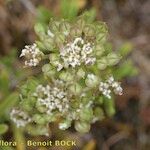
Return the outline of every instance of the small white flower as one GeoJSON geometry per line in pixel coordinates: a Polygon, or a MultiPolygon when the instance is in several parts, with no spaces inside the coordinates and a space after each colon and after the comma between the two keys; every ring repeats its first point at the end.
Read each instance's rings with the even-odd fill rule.
{"type": "Polygon", "coordinates": [[[93,52],[93,48],[92,44],[88,42],[87,44],[86,41],[85,41],[80,37],[76,38],[75,39],[72,43],[65,44],[67,45],[65,46],[61,49],[60,55],[64,62],[65,66],[69,66],[69,65],[73,67],[73,68],[77,66],[80,66],[82,63],[86,65],[93,65],[95,63],[96,59],[96,58],[91,56],[92,52],[93,52]]]}
{"type": "Polygon", "coordinates": [[[10,113],[10,117],[13,122],[18,126],[16,127],[23,127],[30,122],[31,122],[31,118],[23,111],[18,109],[12,109],[12,111],[10,113]]]}
{"type": "Polygon", "coordinates": [[[111,95],[111,90],[109,88],[109,84],[102,82],[100,82],[99,89],[103,94],[104,95],[108,98],[110,99],[111,98],[110,93],[111,95]]]}
{"type": "Polygon", "coordinates": [[[57,71],[59,71],[63,69],[63,65],[61,65],[60,62],[57,66],[57,71]]]}
{"type": "Polygon", "coordinates": [[[41,60],[42,58],[43,53],[41,52],[35,43],[33,45],[29,45],[25,46],[25,47],[22,51],[20,57],[25,57],[26,58],[25,62],[25,66],[29,66],[29,67],[33,66],[37,66],[41,60]]]}
{"type": "Polygon", "coordinates": [[[105,82],[100,82],[99,89],[103,94],[104,95],[108,98],[110,99],[111,98],[110,93],[111,95],[111,90],[113,90],[115,94],[120,95],[122,95],[122,92],[123,90],[119,83],[120,82],[117,82],[115,81],[113,76],[109,77],[111,78],[107,78],[109,79],[105,82]]]}
{"type": "Polygon", "coordinates": [[[50,114],[51,114],[53,110],[57,110],[63,114],[64,113],[67,111],[68,111],[69,105],[69,100],[67,96],[67,93],[61,89],[55,86],[52,87],[48,85],[45,87],[41,85],[39,85],[36,89],[36,93],[35,91],[34,96],[36,96],[38,100],[38,101],[41,105],[46,107],[47,109],[47,113],[50,114]]]}

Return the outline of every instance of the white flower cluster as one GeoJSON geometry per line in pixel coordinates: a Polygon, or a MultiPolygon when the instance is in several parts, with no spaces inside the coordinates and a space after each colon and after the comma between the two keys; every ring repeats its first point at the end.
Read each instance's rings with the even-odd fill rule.
{"type": "Polygon", "coordinates": [[[99,89],[103,94],[104,95],[108,98],[110,99],[111,97],[110,93],[111,95],[111,88],[113,90],[115,94],[120,95],[122,95],[122,91],[123,91],[122,87],[121,87],[119,82],[114,81],[114,79],[112,76],[109,78],[108,79],[106,82],[100,82],[99,89]]]}
{"type": "Polygon", "coordinates": [[[41,57],[43,53],[41,52],[35,43],[32,45],[26,45],[24,49],[22,51],[20,57],[24,57],[23,56],[27,59],[25,62],[25,66],[29,66],[29,67],[33,66],[37,66],[41,60],[41,57]]]}
{"type": "Polygon", "coordinates": [[[38,99],[38,101],[41,105],[46,107],[47,109],[47,113],[50,114],[51,114],[53,110],[57,110],[63,114],[64,113],[68,110],[69,106],[69,101],[67,97],[67,93],[55,86],[53,87],[51,87],[48,85],[45,87],[41,85],[40,85],[36,88],[36,92],[34,94],[38,99]]]}
{"type": "Polygon", "coordinates": [[[60,53],[61,58],[63,59],[64,63],[65,66],[69,66],[69,65],[73,67],[80,66],[83,62],[86,65],[90,64],[94,64],[96,60],[96,58],[92,56],[93,49],[93,45],[90,43],[89,42],[87,43],[80,37],[76,38],[75,39],[72,43],[68,43],[65,47],[64,46],[60,53]]]}
{"type": "Polygon", "coordinates": [[[31,118],[23,111],[18,109],[12,109],[11,113],[10,111],[10,116],[11,120],[15,123],[17,127],[23,127],[30,122],[31,122],[31,118]]]}

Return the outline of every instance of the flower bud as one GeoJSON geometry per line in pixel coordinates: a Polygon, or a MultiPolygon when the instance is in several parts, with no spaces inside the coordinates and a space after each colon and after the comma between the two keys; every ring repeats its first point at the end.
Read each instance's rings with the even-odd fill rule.
{"type": "Polygon", "coordinates": [[[42,104],[37,101],[36,106],[37,110],[42,113],[46,112],[47,110],[47,108],[46,107],[41,105],[42,104]]]}
{"type": "Polygon", "coordinates": [[[104,52],[105,50],[103,46],[101,45],[96,45],[95,48],[95,53],[97,56],[101,56],[104,52]]]}
{"type": "Polygon", "coordinates": [[[54,33],[59,31],[59,26],[60,22],[55,20],[51,19],[49,26],[50,30],[52,30],[53,33],[54,31],[54,33]]]}
{"type": "Polygon", "coordinates": [[[86,109],[82,109],[80,113],[80,120],[90,122],[92,120],[93,116],[93,112],[91,108],[84,108],[86,109]]]}
{"type": "Polygon", "coordinates": [[[107,115],[110,117],[114,115],[115,114],[115,110],[114,101],[111,99],[105,99],[104,103],[104,107],[107,115]]]}
{"type": "Polygon", "coordinates": [[[80,37],[82,33],[82,30],[78,27],[72,27],[70,33],[71,36],[74,37],[80,37]]]}
{"type": "Polygon", "coordinates": [[[70,28],[70,24],[69,23],[64,21],[64,23],[63,21],[60,25],[60,28],[61,32],[65,33],[63,34],[67,36],[69,33],[70,28]]]}
{"type": "Polygon", "coordinates": [[[93,26],[89,25],[86,25],[83,30],[86,36],[94,36],[95,35],[95,31],[93,26]]]}
{"type": "Polygon", "coordinates": [[[82,30],[84,28],[85,24],[85,20],[84,19],[80,17],[76,22],[76,23],[82,30]]]}
{"type": "Polygon", "coordinates": [[[60,47],[64,42],[65,39],[63,34],[56,34],[54,38],[54,40],[58,47],[59,46],[60,47]]]}
{"type": "Polygon", "coordinates": [[[96,107],[94,110],[94,116],[98,119],[96,120],[101,120],[105,118],[103,109],[99,107],[96,107]]]}
{"type": "Polygon", "coordinates": [[[86,79],[85,82],[86,85],[91,88],[96,87],[96,86],[99,82],[98,77],[93,74],[88,74],[86,79]]]}
{"type": "Polygon", "coordinates": [[[42,115],[36,114],[35,114],[32,119],[34,120],[32,121],[34,121],[38,124],[45,124],[45,120],[46,121],[44,117],[42,115]]]}
{"type": "Polygon", "coordinates": [[[60,73],[59,77],[61,80],[68,81],[72,81],[73,80],[73,76],[68,72],[63,71],[63,72],[60,73]]]}
{"type": "Polygon", "coordinates": [[[78,84],[77,83],[72,85],[69,87],[69,90],[75,95],[79,95],[82,91],[82,87],[78,84]]]}
{"type": "Polygon", "coordinates": [[[108,65],[113,66],[111,65],[116,65],[119,61],[120,60],[120,56],[115,53],[111,52],[113,53],[109,53],[107,56],[108,65]]]}
{"type": "Polygon", "coordinates": [[[55,71],[50,64],[45,64],[42,68],[42,70],[45,76],[49,77],[54,75],[55,73],[55,71]]]}
{"type": "Polygon", "coordinates": [[[50,54],[50,55],[49,59],[51,64],[56,67],[58,65],[59,57],[57,54],[50,54]]]}
{"type": "Polygon", "coordinates": [[[80,68],[77,73],[77,76],[80,78],[84,78],[85,76],[85,71],[81,68],[80,68]]]}
{"type": "Polygon", "coordinates": [[[90,124],[86,122],[82,121],[76,121],[75,124],[75,128],[78,132],[83,133],[89,132],[90,128],[90,124]]]}
{"type": "Polygon", "coordinates": [[[103,70],[107,67],[108,63],[106,57],[101,58],[99,61],[98,59],[97,65],[98,69],[103,70]]]}

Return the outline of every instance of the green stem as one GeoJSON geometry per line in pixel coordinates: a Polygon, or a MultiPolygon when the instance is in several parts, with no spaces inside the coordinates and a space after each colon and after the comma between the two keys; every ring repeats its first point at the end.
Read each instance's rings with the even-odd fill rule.
{"type": "Polygon", "coordinates": [[[24,137],[23,132],[22,130],[13,125],[14,138],[17,143],[17,145],[16,150],[26,150],[26,142],[24,137]]]}

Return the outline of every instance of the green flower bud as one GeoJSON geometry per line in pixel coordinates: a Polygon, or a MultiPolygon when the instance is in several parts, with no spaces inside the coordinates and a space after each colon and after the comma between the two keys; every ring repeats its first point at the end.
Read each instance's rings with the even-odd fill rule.
{"type": "Polygon", "coordinates": [[[110,117],[114,115],[115,114],[115,110],[114,101],[111,99],[105,99],[104,103],[104,107],[107,115],[110,117]]]}
{"type": "Polygon", "coordinates": [[[84,19],[81,17],[76,21],[77,26],[79,26],[82,30],[84,28],[85,24],[86,24],[84,19]]]}
{"type": "Polygon", "coordinates": [[[63,34],[57,33],[54,38],[54,40],[57,45],[57,46],[61,46],[64,42],[65,40],[65,36],[63,34]]]}
{"type": "Polygon", "coordinates": [[[82,110],[81,109],[80,116],[80,120],[84,121],[91,122],[91,121],[93,117],[93,113],[92,108],[86,108],[82,110]]]}
{"type": "Polygon", "coordinates": [[[56,67],[57,65],[58,67],[59,57],[58,55],[53,53],[54,54],[50,54],[50,58],[49,56],[50,62],[51,64],[56,67]]]}
{"type": "Polygon", "coordinates": [[[74,38],[74,37],[78,37],[81,36],[82,32],[82,30],[78,27],[74,26],[76,27],[72,27],[70,31],[70,35],[74,38]]]}
{"type": "Polygon", "coordinates": [[[97,61],[97,65],[98,69],[103,70],[107,67],[108,64],[107,59],[108,58],[105,57],[101,58],[101,59],[97,61]]]}
{"type": "Polygon", "coordinates": [[[45,50],[45,47],[43,43],[39,41],[36,41],[37,47],[40,49],[45,50]]]}
{"type": "Polygon", "coordinates": [[[85,71],[81,68],[80,68],[77,73],[77,76],[80,78],[84,78],[85,76],[85,71]]]}
{"type": "Polygon", "coordinates": [[[37,114],[35,114],[32,119],[34,120],[32,121],[34,121],[38,124],[45,124],[46,122],[45,118],[41,115],[37,114]]]}
{"type": "Polygon", "coordinates": [[[39,23],[37,23],[34,27],[35,33],[40,37],[44,35],[45,35],[45,29],[43,25],[39,23]]]}
{"type": "Polygon", "coordinates": [[[63,121],[59,123],[59,129],[64,130],[68,129],[71,125],[71,120],[63,120],[63,121]]]}
{"type": "Polygon", "coordinates": [[[94,116],[95,116],[97,120],[103,120],[105,118],[103,109],[99,107],[96,107],[94,110],[94,116]]]}
{"type": "Polygon", "coordinates": [[[46,76],[50,77],[55,75],[55,71],[50,64],[45,64],[42,68],[42,70],[45,76],[46,76]]]}
{"type": "Polygon", "coordinates": [[[68,81],[72,81],[73,80],[73,76],[68,72],[63,71],[63,72],[60,73],[59,77],[61,80],[68,81]]]}
{"type": "Polygon", "coordinates": [[[103,46],[99,44],[100,45],[96,45],[94,51],[95,49],[95,53],[97,56],[101,56],[104,52],[105,50],[103,46]]]}
{"type": "Polygon", "coordinates": [[[42,104],[37,101],[36,106],[37,110],[42,113],[46,112],[47,110],[47,108],[45,106],[41,105],[42,104]]]}
{"type": "Polygon", "coordinates": [[[119,61],[120,60],[120,56],[115,53],[111,52],[113,53],[109,53],[107,56],[108,65],[113,66],[111,65],[116,65],[119,61]]]}
{"type": "Polygon", "coordinates": [[[59,31],[59,28],[60,22],[55,20],[51,19],[49,26],[50,30],[54,33],[53,34],[59,31]]]}
{"type": "Polygon", "coordinates": [[[86,25],[83,30],[86,36],[94,36],[95,34],[95,30],[93,26],[91,25],[86,25]]]}
{"type": "Polygon", "coordinates": [[[70,28],[70,24],[69,23],[64,21],[64,23],[63,21],[60,25],[60,30],[63,34],[64,32],[64,35],[68,35],[69,33],[70,28]]]}
{"type": "Polygon", "coordinates": [[[23,99],[23,101],[21,103],[22,106],[25,111],[29,111],[29,112],[33,110],[33,106],[35,105],[35,101],[36,99],[32,97],[29,98],[31,99],[23,99]]]}
{"type": "Polygon", "coordinates": [[[105,37],[107,37],[106,34],[107,33],[99,33],[96,37],[96,42],[101,42],[102,44],[105,43],[107,38],[105,37]]]}
{"type": "Polygon", "coordinates": [[[75,95],[79,95],[82,91],[82,87],[77,83],[72,85],[69,87],[69,90],[75,95]]]}
{"type": "Polygon", "coordinates": [[[55,51],[54,46],[54,39],[50,38],[44,38],[43,40],[43,44],[48,51],[55,51]]]}
{"type": "Polygon", "coordinates": [[[106,33],[107,34],[108,33],[108,29],[106,23],[102,22],[98,22],[96,25],[97,33],[106,33]]]}
{"type": "Polygon", "coordinates": [[[89,132],[90,128],[90,124],[86,122],[82,121],[76,121],[75,124],[75,128],[78,132],[83,133],[89,132]]]}
{"type": "Polygon", "coordinates": [[[88,74],[86,79],[85,82],[86,85],[91,88],[96,87],[99,83],[98,77],[93,74],[88,74]]]}
{"type": "Polygon", "coordinates": [[[96,103],[99,104],[103,104],[103,100],[104,101],[102,96],[100,96],[97,100],[96,98],[96,103]]]}

